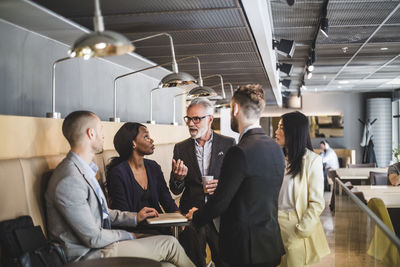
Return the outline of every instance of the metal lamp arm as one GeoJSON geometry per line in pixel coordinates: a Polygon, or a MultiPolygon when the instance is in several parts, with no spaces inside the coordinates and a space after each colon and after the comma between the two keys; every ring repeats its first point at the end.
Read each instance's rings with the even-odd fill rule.
{"type": "Polygon", "coordinates": [[[178,73],[179,71],[175,55],[174,44],[172,36],[168,33],[161,33],[157,34],[145,37],[130,41],[132,43],[134,43],[150,39],[161,36],[165,36],[169,37],[171,49],[172,59],[172,69],[174,73],[178,73]]]}
{"type": "Polygon", "coordinates": [[[229,84],[231,93],[232,98],[234,93],[234,92],[232,83],[229,82],[225,82],[225,84],[229,84]]]}
{"type": "Polygon", "coordinates": [[[71,59],[70,57],[66,57],[57,60],[53,63],[52,70],[52,112],[55,113],[55,68],[57,63],[71,59]]]}
{"type": "Polygon", "coordinates": [[[93,17],[94,29],[95,31],[102,32],[104,31],[104,23],[103,18],[101,13],[99,0],[95,0],[94,3],[95,1],[94,19],[93,17]]]}
{"type": "MultiPolygon", "coordinates": [[[[114,100],[113,115],[115,119],[116,117],[116,110],[117,102],[116,104],[117,99],[116,92],[117,87],[116,86],[116,81],[121,78],[131,75],[141,72],[159,67],[161,67],[169,64],[173,62],[168,62],[166,63],[160,64],[135,71],[131,72],[118,76],[114,79],[114,86],[113,90],[114,94],[114,100]]],[[[188,56],[190,57],[185,57],[181,59],[177,60],[177,62],[179,62],[184,61],[195,57],[193,56],[188,56]]]]}
{"type": "Polygon", "coordinates": [[[188,93],[187,91],[180,93],[174,96],[173,99],[173,123],[171,124],[176,125],[176,119],[175,121],[176,113],[176,98],[179,96],[184,95],[188,93]]]}
{"type": "Polygon", "coordinates": [[[204,77],[204,79],[207,79],[213,77],[219,77],[220,79],[221,85],[222,95],[223,99],[226,99],[226,96],[224,88],[224,83],[222,75],[218,74],[213,74],[215,75],[212,75],[204,77]]]}

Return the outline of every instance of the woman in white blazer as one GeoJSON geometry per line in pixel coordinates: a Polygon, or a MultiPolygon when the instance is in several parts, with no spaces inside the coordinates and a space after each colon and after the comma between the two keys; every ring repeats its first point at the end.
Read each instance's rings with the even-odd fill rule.
{"type": "Polygon", "coordinates": [[[278,218],[281,229],[281,233],[286,253],[282,258],[281,267],[296,267],[305,266],[319,261],[324,256],[330,253],[328,245],[322,225],[319,217],[325,207],[325,203],[323,195],[324,183],[322,158],[312,151],[311,139],[310,139],[308,118],[303,114],[299,112],[286,113],[282,116],[275,134],[277,143],[283,148],[286,158],[286,170],[279,197],[278,214],[278,218]]]}

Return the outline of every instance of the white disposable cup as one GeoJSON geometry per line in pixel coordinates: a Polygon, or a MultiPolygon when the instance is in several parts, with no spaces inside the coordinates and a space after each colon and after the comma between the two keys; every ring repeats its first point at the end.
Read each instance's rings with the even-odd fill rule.
{"type": "Polygon", "coordinates": [[[202,176],[203,191],[207,194],[208,192],[206,186],[208,182],[214,179],[214,177],[212,176],[202,176]]]}

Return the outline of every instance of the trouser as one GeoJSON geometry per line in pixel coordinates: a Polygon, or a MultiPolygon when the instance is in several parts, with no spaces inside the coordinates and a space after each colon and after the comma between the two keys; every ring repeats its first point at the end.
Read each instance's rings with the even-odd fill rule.
{"type": "Polygon", "coordinates": [[[177,266],[188,267],[195,266],[190,260],[176,238],[169,236],[160,235],[132,240],[127,240],[114,243],[100,250],[101,254],[101,257],[135,257],[151,259],[161,262],[163,266],[177,266]]]}
{"type": "Polygon", "coordinates": [[[282,240],[285,248],[286,254],[282,256],[280,267],[300,267],[305,266],[306,254],[304,239],[298,237],[295,231],[296,229],[296,224],[299,222],[296,213],[293,211],[278,211],[278,219],[281,231],[282,240]]]}
{"type": "Polygon", "coordinates": [[[183,232],[181,232],[179,236],[179,240],[186,252],[189,257],[197,267],[202,267],[206,266],[206,244],[208,244],[210,248],[212,256],[212,261],[215,263],[216,267],[223,267],[228,266],[222,259],[219,253],[219,237],[218,233],[215,228],[214,224],[211,222],[199,228],[196,228],[192,226],[186,226],[183,232]]]}
{"type": "Polygon", "coordinates": [[[231,265],[228,266],[232,267],[276,267],[276,265],[275,264],[267,263],[259,263],[257,264],[245,264],[231,265]]]}

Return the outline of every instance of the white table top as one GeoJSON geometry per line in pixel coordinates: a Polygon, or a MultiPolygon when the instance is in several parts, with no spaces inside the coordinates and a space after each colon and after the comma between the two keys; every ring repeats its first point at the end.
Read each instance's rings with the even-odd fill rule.
{"type": "Polygon", "coordinates": [[[400,208],[400,187],[398,186],[374,185],[361,185],[352,187],[358,191],[363,192],[364,196],[364,197],[367,201],[372,198],[378,198],[382,199],[385,204],[387,208],[400,208]]]}
{"type": "Polygon", "coordinates": [[[341,179],[352,180],[365,180],[369,179],[369,174],[371,171],[376,172],[387,173],[387,168],[340,168],[336,170],[336,172],[341,179]]]}

